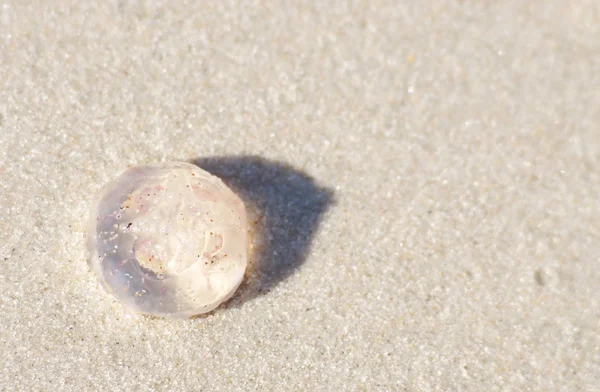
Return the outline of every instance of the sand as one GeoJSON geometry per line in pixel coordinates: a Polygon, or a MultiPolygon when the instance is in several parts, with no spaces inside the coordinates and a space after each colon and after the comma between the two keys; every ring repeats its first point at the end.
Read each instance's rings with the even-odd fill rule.
{"type": "Polygon", "coordinates": [[[261,2],[200,1],[78,2],[64,0],[36,2],[14,0],[0,6],[0,391],[598,391],[600,386],[600,9],[598,1],[367,1],[261,2]],[[194,162],[225,179],[252,207],[253,261],[245,281],[232,300],[204,317],[178,321],[150,318],[130,313],[102,289],[85,261],[85,222],[95,193],[107,182],[132,165],[173,160],[194,162]]]}

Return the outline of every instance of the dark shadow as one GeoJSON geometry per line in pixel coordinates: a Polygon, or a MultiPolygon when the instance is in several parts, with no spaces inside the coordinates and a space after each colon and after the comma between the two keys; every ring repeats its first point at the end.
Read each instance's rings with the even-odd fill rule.
{"type": "Polygon", "coordinates": [[[260,295],[268,292],[276,285],[287,278],[305,261],[313,238],[324,214],[333,201],[333,192],[319,185],[309,176],[284,163],[267,160],[256,156],[226,156],[194,159],[192,163],[219,177],[235,192],[242,198],[247,207],[251,240],[247,273],[244,281],[234,296],[229,302],[229,306],[237,306],[260,295]]]}

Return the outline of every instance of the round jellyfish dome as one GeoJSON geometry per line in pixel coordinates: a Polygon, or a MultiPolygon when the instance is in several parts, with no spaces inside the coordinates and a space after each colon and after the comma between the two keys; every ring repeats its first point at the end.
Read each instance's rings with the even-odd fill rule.
{"type": "Polygon", "coordinates": [[[171,318],[183,318],[210,311],[231,297],[243,279],[247,263],[247,219],[244,203],[220,179],[192,164],[180,162],[171,162],[130,168],[103,188],[91,212],[87,241],[90,267],[94,270],[103,286],[124,304],[137,312],[171,318]]]}

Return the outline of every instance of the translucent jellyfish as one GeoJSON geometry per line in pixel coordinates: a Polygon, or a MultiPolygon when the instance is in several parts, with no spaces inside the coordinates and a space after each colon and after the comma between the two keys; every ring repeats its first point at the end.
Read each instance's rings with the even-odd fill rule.
{"type": "Polygon", "coordinates": [[[88,232],[89,265],[97,275],[103,286],[124,304],[137,312],[171,318],[182,318],[211,311],[232,296],[243,279],[247,263],[247,219],[244,203],[220,179],[194,165],[180,162],[174,162],[133,167],[105,186],[92,209],[88,232]]]}

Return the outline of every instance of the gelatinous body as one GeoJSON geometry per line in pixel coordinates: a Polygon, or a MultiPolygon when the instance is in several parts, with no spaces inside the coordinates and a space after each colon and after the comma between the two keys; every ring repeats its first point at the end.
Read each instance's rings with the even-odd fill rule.
{"type": "Polygon", "coordinates": [[[91,214],[88,235],[89,263],[106,289],[135,311],[164,317],[181,318],[210,311],[231,297],[243,279],[247,263],[247,219],[244,203],[220,179],[190,163],[175,162],[133,167],[107,185],[101,192],[91,214]]]}

